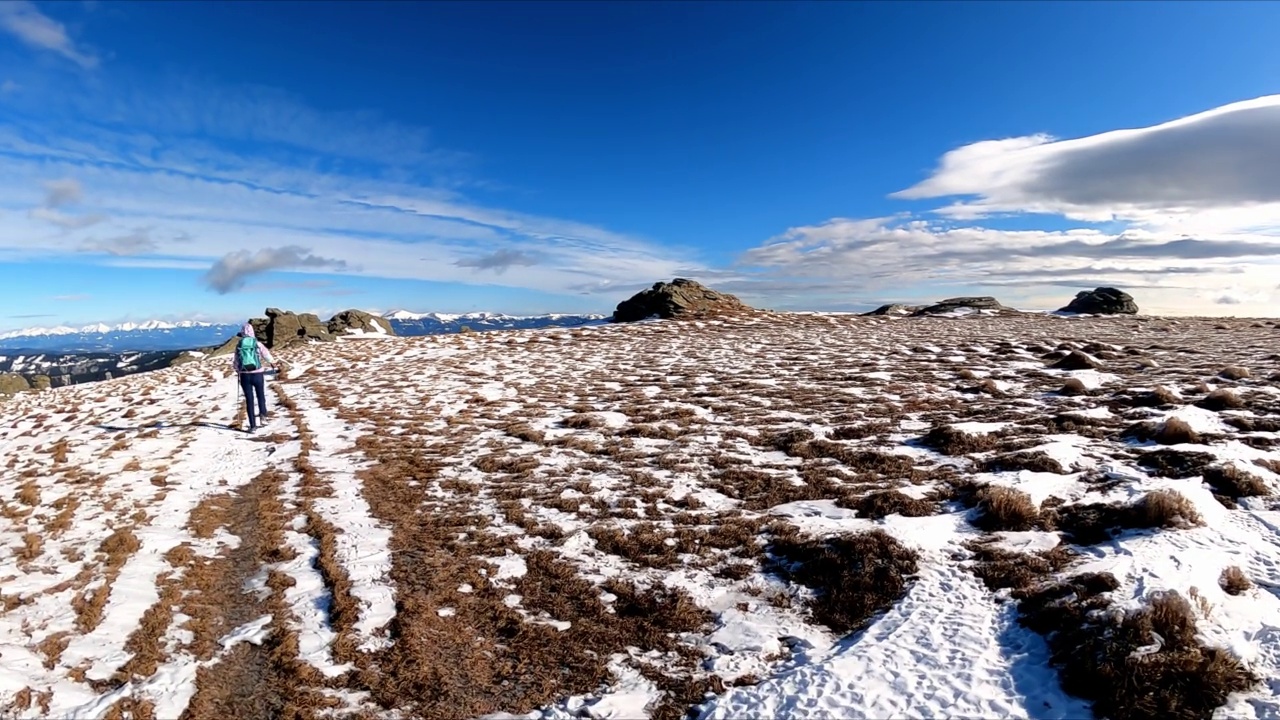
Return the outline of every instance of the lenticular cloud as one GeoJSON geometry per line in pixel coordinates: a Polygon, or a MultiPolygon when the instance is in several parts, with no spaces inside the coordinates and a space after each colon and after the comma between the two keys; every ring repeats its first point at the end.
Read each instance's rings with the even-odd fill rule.
{"type": "Polygon", "coordinates": [[[1077,139],[1059,140],[1043,135],[975,143],[947,153],[932,176],[911,188],[895,193],[894,197],[913,199],[970,196],[976,200],[963,201],[939,211],[955,217],[974,217],[996,212],[1044,212],[1085,220],[1121,218],[1156,221],[1161,214],[1180,216],[1193,212],[1280,205],[1280,94],[1232,104],[1151,127],[1113,131],[1077,139]]]}

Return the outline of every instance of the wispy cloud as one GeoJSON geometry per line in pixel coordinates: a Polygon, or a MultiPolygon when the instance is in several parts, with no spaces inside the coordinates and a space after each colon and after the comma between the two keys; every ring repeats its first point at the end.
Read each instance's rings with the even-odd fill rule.
{"type": "Polygon", "coordinates": [[[46,222],[68,231],[86,228],[100,223],[108,219],[105,215],[98,213],[88,213],[80,215],[74,215],[64,212],[60,208],[80,203],[83,199],[83,189],[80,183],[73,178],[64,178],[44,183],[45,195],[40,205],[30,210],[28,214],[30,218],[46,222]]]}
{"type": "Polygon", "coordinates": [[[541,258],[528,252],[504,248],[489,254],[455,260],[455,266],[473,268],[478,271],[485,270],[493,270],[496,274],[501,274],[511,267],[518,266],[528,267],[538,264],[541,258]]]}
{"type": "Polygon", "coordinates": [[[21,88],[20,84],[11,79],[7,79],[0,83],[0,95],[5,95],[18,92],[21,88]]]}
{"type": "Polygon", "coordinates": [[[209,288],[220,294],[224,294],[243,288],[248,277],[276,270],[289,270],[303,268],[323,268],[333,270],[343,270],[348,266],[345,261],[317,256],[305,248],[294,246],[264,248],[252,253],[243,250],[227,254],[215,263],[204,276],[204,281],[209,288]]]}
{"type": "Polygon", "coordinates": [[[83,198],[83,189],[80,183],[71,177],[45,183],[46,193],[42,207],[51,208],[56,208],[80,202],[83,198]]]}
{"type": "Polygon", "coordinates": [[[88,239],[81,244],[79,249],[83,252],[102,253],[117,256],[126,256],[139,255],[154,252],[159,244],[150,236],[151,228],[139,228],[127,234],[104,239],[88,239]]]}
{"type": "MultiPolygon", "coordinates": [[[[52,258],[78,250],[117,251],[116,256],[89,259],[110,266],[207,269],[230,251],[252,255],[260,249],[287,246],[307,247],[318,257],[346,263],[347,272],[373,277],[492,284],[559,294],[588,283],[611,295],[619,284],[670,277],[676,269],[700,267],[694,248],[675,248],[574,220],[519,213],[474,202],[455,183],[466,156],[434,147],[426,130],[380,119],[372,113],[322,113],[283,93],[258,89],[229,89],[174,82],[147,96],[129,86],[114,86],[105,74],[101,83],[120,92],[111,95],[87,85],[84,93],[48,93],[39,99],[24,93],[18,119],[0,127],[0,152],[6,153],[6,173],[0,177],[0,198],[25,198],[53,177],[74,178],[83,186],[67,184],[53,205],[47,185],[26,216],[38,225],[0,225],[0,253],[10,258],[52,258]],[[140,225],[151,228],[148,242],[106,245],[102,238],[128,238],[140,225]],[[39,223],[57,225],[68,238],[51,243],[39,233],[39,223]],[[67,207],[84,202],[94,211],[75,215],[67,207]]],[[[332,264],[294,268],[302,272],[332,272],[332,264]]]]}
{"type": "Polygon", "coordinates": [[[7,0],[0,3],[0,29],[31,47],[56,53],[87,69],[96,67],[99,63],[98,56],[78,46],[70,37],[64,25],[39,11],[33,3],[26,0],[7,0]]]}
{"type": "Polygon", "coordinates": [[[53,300],[60,302],[79,302],[87,300],[91,298],[91,295],[87,294],[68,294],[64,295],[57,295],[52,297],[53,300]]]}

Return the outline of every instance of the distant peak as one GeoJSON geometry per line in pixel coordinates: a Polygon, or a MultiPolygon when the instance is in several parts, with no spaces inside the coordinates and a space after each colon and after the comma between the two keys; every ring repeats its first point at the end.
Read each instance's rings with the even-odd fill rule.
{"type": "Polygon", "coordinates": [[[549,313],[529,315],[513,315],[483,311],[458,314],[437,312],[417,313],[405,310],[396,310],[383,314],[384,319],[404,321],[432,320],[444,323],[451,323],[470,320],[507,320],[540,319],[546,318],[555,319],[566,317],[599,318],[604,316],[598,314],[586,313],[549,313]]]}
{"type": "Polygon", "coordinates": [[[49,327],[36,327],[0,333],[0,340],[24,337],[31,337],[80,334],[93,335],[115,332],[128,332],[210,327],[218,326],[220,324],[188,320],[172,322],[149,320],[137,323],[129,322],[113,325],[99,323],[78,327],[63,326],[49,327]]]}

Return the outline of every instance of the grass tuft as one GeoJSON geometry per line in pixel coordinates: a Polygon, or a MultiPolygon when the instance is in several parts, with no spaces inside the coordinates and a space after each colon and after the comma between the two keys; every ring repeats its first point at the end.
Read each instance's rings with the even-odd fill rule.
{"type": "Polygon", "coordinates": [[[986,451],[990,450],[998,446],[998,438],[991,434],[972,434],[957,429],[949,425],[937,425],[928,431],[921,439],[922,444],[940,453],[951,456],[957,456],[986,451]]]}
{"type": "Polygon", "coordinates": [[[1268,496],[1272,494],[1270,489],[1262,479],[1241,469],[1234,465],[1224,465],[1205,469],[1203,477],[1205,481],[1217,493],[1234,500],[1243,497],[1255,497],[1268,496]]]}
{"type": "Polygon", "coordinates": [[[1241,398],[1235,391],[1225,388],[1220,388],[1212,391],[1202,399],[1195,404],[1202,408],[1217,411],[1242,408],[1246,405],[1241,398]]]}
{"type": "Polygon", "coordinates": [[[1039,521],[1039,510],[1027,493],[1010,487],[995,485],[988,485],[977,490],[974,497],[976,501],[976,516],[973,523],[978,528],[989,532],[996,531],[1025,531],[1037,528],[1039,521]]]}
{"type": "Polygon", "coordinates": [[[773,568],[789,580],[805,586],[816,592],[816,596],[808,601],[808,608],[815,620],[842,634],[851,633],[866,626],[877,615],[885,611],[904,596],[913,576],[918,570],[916,553],[903,545],[886,532],[878,530],[819,539],[777,539],[765,549],[774,561],[773,568]]]}
{"type": "Polygon", "coordinates": [[[1223,591],[1230,595],[1238,596],[1246,592],[1253,587],[1253,584],[1245,574],[1241,568],[1237,566],[1229,566],[1223,570],[1219,580],[1219,584],[1223,591]]]}

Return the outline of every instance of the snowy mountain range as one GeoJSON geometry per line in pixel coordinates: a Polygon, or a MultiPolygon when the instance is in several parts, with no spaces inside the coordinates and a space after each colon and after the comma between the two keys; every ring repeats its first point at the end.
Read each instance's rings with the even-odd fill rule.
{"type": "MultiPolygon", "coordinates": [[[[217,345],[236,333],[239,324],[212,323],[193,321],[166,322],[153,320],[144,322],[109,325],[100,323],[81,327],[32,328],[0,333],[0,351],[34,353],[107,353],[175,351],[217,345]]],[[[483,312],[466,314],[420,313],[399,310],[384,314],[398,334],[409,336],[453,333],[465,326],[474,331],[574,326],[604,321],[606,316],[561,314],[522,316],[483,312]]]]}
{"type": "Polygon", "coordinates": [[[399,335],[411,336],[455,333],[466,327],[473,331],[512,329],[530,329],[574,326],[604,322],[607,316],[595,314],[549,314],[529,316],[520,316],[483,312],[460,314],[432,313],[413,313],[403,309],[383,314],[399,335]]]}

